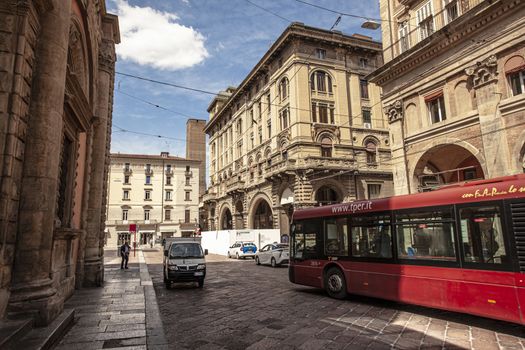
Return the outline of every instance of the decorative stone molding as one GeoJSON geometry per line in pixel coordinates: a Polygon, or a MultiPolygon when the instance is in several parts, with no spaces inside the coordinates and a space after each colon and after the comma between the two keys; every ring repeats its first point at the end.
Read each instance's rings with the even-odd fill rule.
{"type": "Polygon", "coordinates": [[[282,150],[286,148],[289,144],[291,139],[291,135],[290,128],[284,130],[280,133],[279,133],[277,137],[278,139],[278,146],[280,150],[282,150]]]}
{"type": "Polygon", "coordinates": [[[404,116],[403,113],[402,103],[400,100],[396,100],[391,104],[384,109],[386,114],[388,115],[388,120],[390,124],[396,121],[401,120],[402,120],[404,116]]]}
{"type": "Polygon", "coordinates": [[[466,74],[470,77],[472,86],[476,89],[481,87],[492,82],[496,82],[498,73],[497,70],[497,59],[495,55],[492,55],[480,62],[479,61],[474,65],[465,69],[466,74]]]}
{"type": "Polygon", "coordinates": [[[99,68],[109,73],[112,73],[114,68],[115,58],[114,47],[114,43],[106,39],[103,39],[100,47],[99,56],[99,68]]]}
{"type": "Polygon", "coordinates": [[[329,134],[334,142],[340,143],[340,131],[339,126],[335,125],[315,123],[313,123],[311,128],[312,138],[315,142],[321,142],[320,138],[324,134],[329,134]]]}

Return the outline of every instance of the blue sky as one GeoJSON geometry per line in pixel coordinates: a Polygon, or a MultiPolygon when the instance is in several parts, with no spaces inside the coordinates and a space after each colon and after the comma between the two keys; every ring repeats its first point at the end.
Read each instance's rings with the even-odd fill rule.
{"type": "MultiPolygon", "coordinates": [[[[329,30],[339,15],[292,0],[107,0],[108,11],[119,16],[122,43],[117,47],[118,62],[115,69],[120,72],[218,93],[228,86],[237,86],[290,23],[251,4],[252,2],[290,20],[329,30]]],[[[188,116],[208,120],[207,107],[214,96],[173,88],[118,75],[115,78],[115,87],[111,152],[157,154],[163,151],[169,151],[171,155],[185,156],[185,127],[188,116]],[[123,132],[119,128],[142,133],[166,136],[170,139],[123,132]],[[164,108],[157,108],[137,99],[144,100],[164,108]]],[[[375,18],[379,17],[378,0],[305,0],[340,12],[375,18]]],[[[380,41],[380,30],[372,31],[360,28],[362,20],[344,16],[336,28],[346,34],[361,33],[380,41]]]]}

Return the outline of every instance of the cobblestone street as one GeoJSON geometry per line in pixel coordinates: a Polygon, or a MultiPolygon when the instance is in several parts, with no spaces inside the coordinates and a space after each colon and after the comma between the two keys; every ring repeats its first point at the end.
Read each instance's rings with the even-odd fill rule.
{"type": "Polygon", "coordinates": [[[207,257],[207,274],[204,288],[200,290],[191,284],[173,285],[171,290],[166,290],[162,278],[161,252],[144,252],[157,297],[161,316],[170,347],[174,349],[362,349],[464,349],[523,349],[525,344],[525,332],[521,326],[476,317],[354,296],[342,301],[329,298],[320,290],[295,285],[288,282],[287,267],[274,269],[267,266],[256,266],[253,260],[232,260],[212,255],[207,257]]]}

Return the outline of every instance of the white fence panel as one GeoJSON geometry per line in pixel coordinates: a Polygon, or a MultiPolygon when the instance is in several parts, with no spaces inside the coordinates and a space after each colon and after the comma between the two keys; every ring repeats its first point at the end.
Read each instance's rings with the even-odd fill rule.
{"type": "Polygon", "coordinates": [[[209,253],[222,255],[226,256],[230,246],[237,241],[252,241],[257,245],[257,249],[261,249],[264,245],[275,242],[280,242],[281,239],[280,234],[280,230],[276,229],[269,229],[265,230],[232,230],[210,231],[205,231],[201,233],[202,237],[202,242],[201,242],[203,249],[208,249],[209,253]]]}

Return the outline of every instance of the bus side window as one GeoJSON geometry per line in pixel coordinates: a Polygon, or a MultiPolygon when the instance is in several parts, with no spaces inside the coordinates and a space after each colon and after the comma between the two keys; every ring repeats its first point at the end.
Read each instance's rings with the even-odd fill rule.
{"type": "Polygon", "coordinates": [[[327,219],[325,222],[325,254],[331,256],[331,255],[340,256],[348,256],[348,226],[346,218],[341,218],[337,219],[327,219]]]}
{"type": "Polygon", "coordinates": [[[485,206],[483,207],[477,207],[463,208],[459,210],[461,223],[461,236],[463,247],[463,258],[466,263],[501,264],[507,263],[508,259],[506,254],[500,210],[499,206],[485,206]]]}

